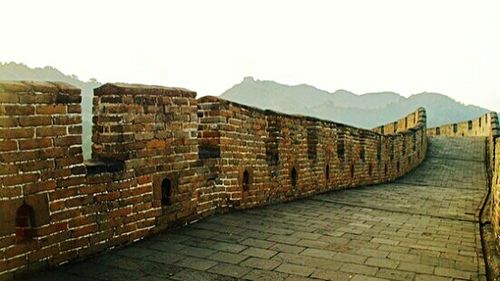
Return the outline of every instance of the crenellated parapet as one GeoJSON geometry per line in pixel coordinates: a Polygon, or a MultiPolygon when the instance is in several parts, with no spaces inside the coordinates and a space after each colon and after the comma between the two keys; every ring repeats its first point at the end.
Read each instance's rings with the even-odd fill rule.
{"type": "Polygon", "coordinates": [[[498,135],[500,132],[498,126],[498,117],[496,112],[490,112],[479,117],[475,119],[451,124],[447,124],[432,128],[427,129],[427,134],[430,136],[463,136],[467,137],[476,136],[488,137],[498,135]]]}
{"type": "Polygon", "coordinates": [[[397,122],[398,126],[393,130],[392,123],[383,127],[392,128],[381,135],[376,129],[371,131],[310,117],[290,115],[246,106],[215,97],[204,97],[198,100],[200,123],[199,141],[200,157],[210,169],[216,171],[225,189],[223,201],[227,207],[243,207],[266,204],[270,202],[283,201],[325,191],[364,185],[369,185],[391,181],[407,173],[419,164],[424,158],[427,147],[425,110],[421,108],[397,122]]]}
{"type": "Polygon", "coordinates": [[[418,108],[417,110],[400,119],[390,123],[374,128],[373,131],[383,135],[388,135],[408,131],[408,129],[426,127],[426,113],[424,108],[418,108]]]}
{"type": "Polygon", "coordinates": [[[425,111],[421,109],[394,123],[370,131],[316,118],[291,115],[254,108],[213,97],[196,98],[196,93],[185,89],[129,84],[106,84],[94,91],[93,160],[84,162],[82,155],[82,127],[80,90],[61,83],[37,82],[0,82],[0,279],[5,279],[88,256],[93,253],[138,240],[175,225],[192,222],[215,213],[291,200],[331,190],[388,182],[402,176],[420,164],[425,157],[427,147],[425,111]]]}
{"type": "Polygon", "coordinates": [[[438,127],[430,128],[426,131],[428,136],[436,136],[459,137],[486,137],[488,141],[488,168],[493,171],[494,157],[496,153],[495,150],[495,140],[500,134],[500,127],[498,121],[498,117],[496,112],[490,112],[475,119],[449,124],[442,125],[438,127]]]}

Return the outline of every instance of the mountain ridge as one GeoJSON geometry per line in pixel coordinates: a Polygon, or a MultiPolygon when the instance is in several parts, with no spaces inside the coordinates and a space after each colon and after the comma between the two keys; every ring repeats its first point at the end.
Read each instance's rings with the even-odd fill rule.
{"type": "Polygon", "coordinates": [[[427,109],[428,123],[429,127],[471,119],[491,111],[474,105],[466,105],[443,94],[431,92],[423,92],[405,97],[397,93],[389,91],[367,93],[359,95],[343,89],[330,92],[306,84],[288,85],[268,80],[257,80],[252,77],[245,77],[242,81],[224,92],[221,97],[232,101],[264,109],[269,109],[286,113],[307,115],[369,129],[392,121],[413,111],[420,106],[427,109]]]}

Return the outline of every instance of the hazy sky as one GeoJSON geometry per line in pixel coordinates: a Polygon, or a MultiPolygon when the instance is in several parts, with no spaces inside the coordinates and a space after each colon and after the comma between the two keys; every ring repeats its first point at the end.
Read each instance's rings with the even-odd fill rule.
{"type": "Polygon", "coordinates": [[[475,104],[500,111],[500,1],[421,0],[413,1],[398,0],[292,1],[239,1],[235,0],[221,1],[122,1],[32,1],[8,0],[0,2],[0,61],[22,62],[32,67],[50,65],[68,74],[75,74],[84,79],[94,77],[103,82],[122,81],[185,87],[196,91],[201,95],[218,95],[247,76],[289,84],[306,83],[330,91],[342,88],[358,93],[381,91],[396,91],[406,96],[424,91],[440,92],[466,103],[475,104]]]}

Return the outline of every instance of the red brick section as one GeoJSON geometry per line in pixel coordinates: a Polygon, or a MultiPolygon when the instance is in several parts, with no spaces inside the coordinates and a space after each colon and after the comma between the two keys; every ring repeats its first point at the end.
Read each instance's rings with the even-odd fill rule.
{"type": "MultiPolygon", "coordinates": [[[[217,171],[217,181],[221,186],[215,191],[220,197],[219,204],[224,207],[248,207],[292,199],[330,190],[390,181],[405,174],[419,164],[424,158],[427,146],[425,134],[425,111],[420,109],[406,117],[408,126],[394,133],[381,134],[336,123],[307,117],[286,115],[270,111],[264,111],[213,97],[203,97],[198,101],[200,121],[198,133],[202,160],[211,171],[217,171]],[[250,185],[247,192],[242,189],[242,181],[245,170],[250,173],[250,185]],[[297,176],[296,185],[292,184],[291,174],[294,168],[297,176]]],[[[404,123],[405,117],[397,123],[404,123]]]]}
{"type": "Polygon", "coordinates": [[[0,276],[8,276],[9,272],[16,269],[18,273],[46,265],[53,256],[65,254],[58,245],[72,239],[70,232],[74,230],[68,225],[68,219],[82,207],[65,207],[65,202],[72,200],[72,195],[77,195],[79,185],[84,184],[85,178],[81,146],[81,115],[69,112],[69,108],[79,108],[81,100],[80,91],[66,84],[41,82],[1,82],[0,87],[0,258],[0,272],[8,273],[0,276]],[[70,180],[73,185],[57,188],[70,180]]]}
{"type": "Polygon", "coordinates": [[[420,109],[397,122],[369,131],[323,120],[260,110],[212,97],[197,99],[194,92],[178,88],[124,84],[107,84],[94,91],[93,160],[83,164],[81,144],[81,125],[80,90],[62,83],[34,82],[1,82],[0,90],[0,279],[7,279],[49,266],[53,266],[115,246],[132,242],[177,224],[194,221],[214,213],[289,200],[331,190],[391,181],[416,167],[424,159],[427,146],[424,109],[420,109]]]}

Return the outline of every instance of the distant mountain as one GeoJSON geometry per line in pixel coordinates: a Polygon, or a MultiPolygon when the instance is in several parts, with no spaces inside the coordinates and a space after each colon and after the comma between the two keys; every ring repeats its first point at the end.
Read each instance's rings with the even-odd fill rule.
{"type": "Polygon", "coordinates": [[[243,81],[224,92],[221,97],[225,99],[260,108],[274,110],[286,113],[313,116],[364,128],[372,128],[395,120],[413,111],[419,107],[425,107],[427,111],[427,122],[428,127],[471,119],[490,111],[483,108],[458,102],[444,95],[436,93],[422,93],[413,95],[407,98],[392,92],[367,93],[360,96],[345,90],[338,90],[332,93],[304,84],[293,86],[286,85],[271,81],[264,81],[256,80],[251,77],[246,77],[243,81]]]}
{"type": "Polygon", "coordinates": [[[92,121],[92,103],[93,89],[101,85],[100,83],[94,79],[86,82],[79,80],[76,75],[66,75],[55,68],[48,66],[41,68],[31,68],[23,64],[20,64],[11,62],[9,63],[0,63],[0,80],[23,80],[46,81],[59,81],[68,83],[82,90],[82,108],[83,130],[83,142],[84,158],[89,159],[91,155],[91,151],[92,121]]]}

